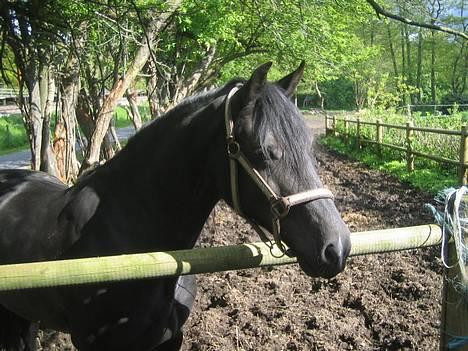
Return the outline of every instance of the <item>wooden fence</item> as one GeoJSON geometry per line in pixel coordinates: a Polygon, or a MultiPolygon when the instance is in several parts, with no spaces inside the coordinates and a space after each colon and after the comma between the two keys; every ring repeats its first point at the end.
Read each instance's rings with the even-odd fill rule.
{"type": "Polygon", "coordinates": [[[363,121],[359,119],[338,118],[334,115],[325,117],[325,129],[327,135],[342,136],[346,142],[351,137],[349,124],[356,124],[356,134],[352,136],[356,137],[356,147],[361,148],[363,144],[372,144],[376,145],[377,152],[380,153],[383,147],[385,147],[400,151],[406,154],[406,161],[408,173],[414,171],[414,162],[415,156],[435,161],[441,163],[453,165],[458,168],[459,180],[460,185],[466,185],[468,180],[468,129],[466,125],[463,125],[460,130],[452,130],[437,128],[427,128],[414,126],[412,122],[407,122],[406,125],[400,125],[384,123],[379,119],[374,122],[368,121],[363,121]],[[458,136],[460,139],[459,158],[455,160],[414,150],[413,145],[414,131],[446,135],[458,136]],[[391,144],[383,142],[384,134],[384,128],[403,130],[406,131],[405,140],[405,146],[391,144]],[[361,131],[363,125],[371,126],[375,127],[375,139],[364,138],[361,131]],[[340,134],[337,129],[337,122],[342,121],[344,132],[340,134]]]}

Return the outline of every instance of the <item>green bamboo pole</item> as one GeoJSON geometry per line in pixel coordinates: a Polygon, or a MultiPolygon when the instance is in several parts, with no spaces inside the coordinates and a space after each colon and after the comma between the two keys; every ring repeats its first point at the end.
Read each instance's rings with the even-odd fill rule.
{"type": "MultiPolygon", "coordinates": [[[[193,274],[242,269],[284,264],[295,263],[296,259],[281,255],[276,248],[272,250],[263,242],[219,247],[201,248],[168,252],[159,252],[67,260],[6,265],[0,266],[0,291],[42,287],[74,285],[101,282],[129,280],[193,274]]],[[[351,237],[352,245],[351,256],[395,251],[437,245],[441,240],[441,229],[436,225],[423,225],[421,226],[353,233],[351,237]]]]}

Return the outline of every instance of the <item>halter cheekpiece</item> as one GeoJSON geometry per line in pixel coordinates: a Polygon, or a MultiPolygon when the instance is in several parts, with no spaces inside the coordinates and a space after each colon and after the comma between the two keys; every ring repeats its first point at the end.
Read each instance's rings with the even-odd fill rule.
{"type": "Polygon", "coordinates": [[[281,240],[280,231],[280,220],[287,216],[291,207],[297,205],[321,199],[333,199],[334,197],[330,190],[323,188],[313,189],[283,197],[277,195],[262,176],[252,165],[243,153],[239,144],[235,139],[234,132],[234,124],[230,109],[230,102],[235,93],[240,89],[240,86],[235,86],[227,95],[225,101],[225,123],[226,131],[227,151],[229,159],[230,177],[230,183],[233,207],[235,211],[249,221],[264,242],[274,242],[284,255],[293,256],[292,250],[286,248],[281,240]],[[272,232],[273,240],[270,240],[267,235],[268,231],[254,220],[244,215],[240,205],[240,198],[238,182],[238,164],[240,164],[248,175],[255,183],[268,200],[270,207],[272,222],[272,232]]]}

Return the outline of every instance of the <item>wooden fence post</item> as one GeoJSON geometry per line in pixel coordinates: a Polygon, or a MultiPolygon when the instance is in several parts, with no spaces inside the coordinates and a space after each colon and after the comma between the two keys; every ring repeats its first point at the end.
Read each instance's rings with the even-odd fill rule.
{"type": "MultiPolygon", "coordinates": [[[[461,260],[464,260],[458,256],[459,252],[463,255],[463,247],[468,247],[468,236],[462,223],[462,237],[460,242],[456,243],[452,241],[448,244],[447,251],[448,262],[449,268],[445,267],[444,272],[444,279],[442,297],[442,307],[440,331],[440,345],[439,350],[444,351],[449,351],[453,350],[462,351],[468,351],[468,282],[463,272],[468,272],[468,262],[464,261],[464,268],[461,260]],[[461,245],[462,249],[458,252],[457,245],[461,245]],[[458,346],[452,345],[450,348],[449,344],[456,344],[458,339],[458,346]]],[[[468,209],[460,205],[459,219],[465,219],[468,215],[468,209]]],[[[465,193],[462,203],[467,201],[465,193]]],[[[464,127],[466,132],[466,125],[464,127]]]]}
{"type": "Polygon", "coordinates": [[[406,153],[407,171],[410,173],[414,171],[414,155],[412,152],[412,147],[413,131],[412,126],[413,128],[413,124],[411,121],[406,123],[406,153]]]}
{"type": "Polygon", "coordinates": [[[348,143],[349,139],[349,120],[347,116],[345,116],[344,121],[344,139],[345,143],[348,143]]]}
{"type": "Polygon", "coordinates": [[[333,115],[332,118],[332,124],[333,136],[337,136],[337,126],[336,115],[333,115]]]}
{"type": "Polygon", "coordinates": [[[359,117],[355,120],[357,121],[356,134],[356,147],[359,149],[361,149],[361,139],[360,135],[361,127],[360,119],[359,117]]]}
{"type": "MultiPolygon", "coordinates": [[[[458,281],[461,276],[460,268],[457,264],[452,267],[444,269],[444,279],[442,297],[442,311],[440,331],[440,345],[439,350],[444,351],[456,350],[461,351],[468,351],[468,345],[466,344],[457,348],[449,347],[449,343],[457,338],[468,338],[468,303],[465,294],[459,291],[461,289],[468,289],[468,286],[462,287],[463,283],[458,281]],[[457,290],[454,286],[457,283],[462,286],[457,290]]],[[[449,243],[448,254],[449,262],[453,262],[457,257],[455,243],[449,243]]],[[[465,240],[465,245],[468,245],[468,240],[465,240]]]]}
{"type": "Polygon", "coordinates": [[[327,137],[330,133],[328,125],[328,115],[329,114],[325,113],[325,119],[324,117],[325,123],[325,134],[327,137]]]}
{"type": "Polygon", "coordinates": [[[382,121],[381,119],[377,119],[376,122],[376,131],[377,153],[380,158],[382,154],[382,144],[381,146],[383,139],[383,130],[382,121]]]}
{"type": "Polygon", "coordinates": [[[462,186],[467,184],[467,169],[465,165],[465,164],[468,160],[468,154],[467,133],[467,126],[463,125],[461,128],[460,150],[460,154],[459,161],[460,159],[459,174],[459,184],[462,186]]]}

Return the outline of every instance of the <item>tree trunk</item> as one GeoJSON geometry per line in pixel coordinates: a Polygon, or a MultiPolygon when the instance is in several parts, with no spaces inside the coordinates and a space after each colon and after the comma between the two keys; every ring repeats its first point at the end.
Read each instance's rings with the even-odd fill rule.
{"type": "Polygon", "coordinates": [[[319,98],[320,102],[320,107],[323,112],[324,110],[324,98],[319,88],[318,83],[319,82],[315,81],[315,90],[319,98]]]}
{"type": "Polygon", "coordinates": [[[362,81],[357,78],[356,77],[353,83],[355,98],[356,107],[357,111],[361,111],[364,106],[364,104],[366,100],[366,91],[365,86],[362,82],[362,81]]]}
{"type": "Polygon", "coordinates": [[[61,112],[56,125],[54,133],[54,149],[57,160],[57,166],[59,174],[59,178],[66,183],[70,184],[75,180],[78,174],[79,164],[76,155],[76,112],[78,101],[78,96],[80,89],[80,71],[78,59],[74,54],[71,54],[66,65],[66,73],[62,80],[60,88],[61,94],[61,112]]]}
{"type": "Polygon", "coordinates": [[[94,122],[92,114],[86,96],[84,89],[81,89],[78,95],[78,102],[76,110],[76,117],[79,125],[84,135],[87,149],[89,147],[90,139],[94,129],[94,122]]]}
{"type": "Polygon", "coordinates": [[[126,97],[129,104],[130,113],[129,114],[130,116],[135,129],[135,131],[137,131],[141,128],[142,124],[142,119],[138,108],[137,99],[137,91],[135,90],[128,89],[127,92],[126,97]]]}
{"type": "Polygon", "coordinates": [[[145,30],[145,41],[139,47],[132,62],[130,62],[127,70],[124,76],[118,79],[105,99],[98,114],[96,121],[96,126],[92,134],[89,147],[87,151],[87,155],[82,165],[82,171],[99,162],[100,148],[109,127],[113,112],[116,106],[118,101],[123,95],[150,57],[151,51],[157,36],[170,16],[180,5],[182,0],[173,0],[167,2],[168,9],[158,17],[151,20],[145,30]]]}
{"type": "Polygon", "coordinates": [[[411,45],[409,37],[409,33],[408,26],[406,25],[404,26],[406,53],[406,57],[407,77],[407,83],[411,85],[412,84],[413,84],[412,70],[411,63],[411,45]]]}
{"type": "Polygon", "coordinates": [[[159,108],[159,100],[157,92],[158,88],[157,81],[158,81],[157,77],[157,73],[155,64],[152,59],[149,59],[146,68],[146,72],[149,76],[147,80],[147,97],[150,109],[151,118],[153,119],[157,117],[160,113],[159,108]]]}
{"type": "Polygon", "coordinates": [[[400,32],[401,42],[401,59],[402,75],[402,79],[406,82],[407,73],[406,70],[406,60],[405,45],[404,32],[402,27],[400,32]]]}
{"type": "Polygon", "coordinates": [[[57,170],[54,153],[51,147],[50,134],[50,122],[53,109],[55,94],[55,82],[53,78],[53,74],[49,66],[44,66],[41,71],[40,82],[40,88],[42,120],[42,133],[40,153],[40,170],[55,176],[57,176],[57,170]]]}
{"type": "Polygon", "coordinates": [[[391,26],[387,25],[387,32],[389,44],[389,47],[393,65],[394,72],[394,76],[397,77],[399,76],[398,71],[396,56],[393,44],[393,42],[390,27],[391,26]]]}
{"type": "Polygon", "coordinates": [[[465,52],[465,40],[460,45],[460,49],[458,54],[456,55],[452,66],[451,75],[451,90],[452,90],[451,94],[455,96],[458,95],[462,95],[464,91],[466,86],[467,72],[467,66],[468,56],[465,52]]]}
{"type": "Polygon", "coordinates": [[[430,73],[431,93],[431,100],[433,105],[435,105],[437,100],[436,93],[436,85],[435,64],[435,31],[431,31],[431,63],[430,68],[431,72],[430,73]]]}
{"type": "Polygon", "coordinates": [[[172,106],[177,105],[180,101],[194,92],[196,88],[202,77],[209,68],[216,54],[216,46],[214,45],[209,47],[206,53],[202,59],[197,65],[197,66],[188,78],[184,79],[178,85],[177,94],[172,100],[172,106]]]}
{"type": "Polygon", "coordinates": [[[417,103],[421,103],[422,99],[422,59],[423,45],[422,28],[419,29],[418,38],[418,42],[417,63],[416,84],[417,90],[418,88],[417,97],[417,103]]]}
{"type": "MultiPolygon", "coordinates": [[[[89,103],[93,104],[94,107],[96,102],[95,100],[91,101],[87,96],[85,91],[81,90],[78,97],[78,105],[76,111],[76,118],[83,132],[86,139],[86,146],[88,151],[91,138],[94,132],[96,126],[94,117],[92,112],[92,108],[89,103]]],[[[109,126],[102,143],[99,152],[103,159],[108,159],[114,156],[115,153],[112,133],[109,126]]]]}
{"type": "Polygon", "coordinates": [[[21,107],[25,125],[27,131],[30,144],[31,158],[31,170],[39,170],[41,161],[40,154],[42,139],[42,121],[39,80],[38,69],[33,59],[28,65],[24,73],[24,80],[26,84],[29,95],[28,100],[22,99],[23,103],[21,107]]]}

